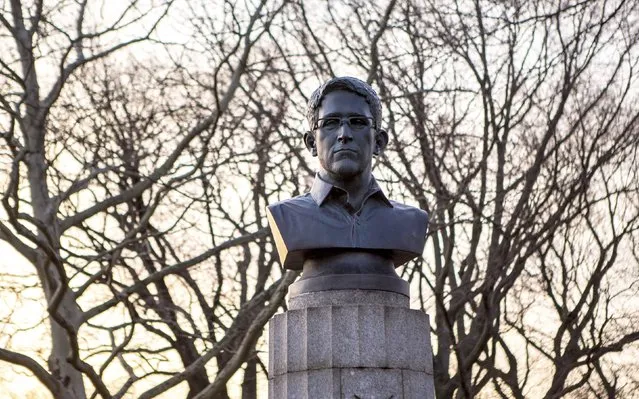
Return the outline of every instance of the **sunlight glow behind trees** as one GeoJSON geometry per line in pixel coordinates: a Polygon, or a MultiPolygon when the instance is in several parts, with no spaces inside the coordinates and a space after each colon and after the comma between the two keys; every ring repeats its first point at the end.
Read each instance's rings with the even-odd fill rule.
{"type": "Polygon", "coordinates": [[[321,0],[201,1],[166,0],[122,1],[0,1],[0,249],[0,367],[4,370],[0,386],[23,384],[25,372],[35,391],[57,398],[189,397],[250,398],[265,397],[265,321],[284,305],[286,289],[296,276],[281,269],[265,220],[265,205],[307,191],[316,163],[302,147],[306,98],[319,83],[334,75],[355,75],[370,82],[383,99],[384,125],[392,138],[386,153],[376,160],[374,173],[390,197],[426,209],[432,218],[424,256],[399,270],[412,286],[412,306],[431,314],[437,397],[632,397],[638,389],[637,341],[639,337],[639,231],[638,121],[639,3],[628,1],[455,2],[432,0],[370,2],[321,0]]]}

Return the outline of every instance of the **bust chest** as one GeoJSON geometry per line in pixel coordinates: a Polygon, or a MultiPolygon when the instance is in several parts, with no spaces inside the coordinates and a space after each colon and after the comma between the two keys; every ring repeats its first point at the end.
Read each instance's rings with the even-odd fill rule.
{"type": "Polygon", "coordinates": [[[301,196],[268,206],[269,220],[278,248],[283,265],[287,268],[296,270],[301,269],[307,252],[318,249],[358,249],[389,252],[395,267],[421,254],[424,244],[428,220],[427,214],[419,209],[394,202],[392,207],[378,202],[366,202],[360,212],[352,214],[341,204],[326,203],[319,207],[309,196],[301,196]]]}

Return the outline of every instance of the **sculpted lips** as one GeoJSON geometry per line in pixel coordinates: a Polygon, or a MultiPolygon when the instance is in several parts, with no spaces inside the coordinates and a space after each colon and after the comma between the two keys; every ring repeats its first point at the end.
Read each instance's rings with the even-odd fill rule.
{"type": "Polygon", "coordinates": [[[336,154],[339,153],[346,153],[357,154],[357,152],[356,150],[351,148],[347,148],[341,147],[342,148],[337,148],[332,152],[336,154]]]}

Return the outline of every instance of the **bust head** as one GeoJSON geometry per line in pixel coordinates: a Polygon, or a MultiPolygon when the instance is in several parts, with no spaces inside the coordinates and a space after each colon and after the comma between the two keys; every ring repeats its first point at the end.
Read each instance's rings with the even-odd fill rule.
{"type": "Polygon", "coordinates": [[[381,153],[388,142],[388,135],[381,127],[381,104],[378,96],[370,86],[361,80],[350,77],[338,77],[330,80],[319,87],[312,95],[308,105],[307,116],[311,129],[304,137],[306,145],[313,155],[319,158],[321,176],[332,183],[351,181],[360,178],[366,182],[371,174],[372,157],[381,153]]]}
{"type": "Polygon", "coordinates": [[[354,93],[364,98],[370,108],[370,112],[373,118],[374,126],[378,131],[381,127],[382,106],[379,97],[372,87],[365,82],[359,79],[352,77],[346,76],[344,77],[335,77],[327,81],[317,88],[312,94],[308,102],[306,116],[311,130],[317,125],[318,113],[320,107],[325,96],[331,92],[336,91],[346,91],[354,93]]]}

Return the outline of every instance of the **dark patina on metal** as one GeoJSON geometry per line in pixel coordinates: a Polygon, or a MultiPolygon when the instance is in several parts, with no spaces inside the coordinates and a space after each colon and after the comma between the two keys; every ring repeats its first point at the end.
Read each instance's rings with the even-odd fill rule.
{"type": "Polygon", "coordinates": [[[304,135],[305,145],[319,160],[320,166],[311,191],[303,195],[269,205],[267,215],[281,261],[286,269],[303,270],[301,279],[290,287],[289,293],[293,296],[308,292],[345,289],[384,290],[409,295],[408,283],[398,277],[395,268],[422,254],[429,220],[427,213],[420,209],[390,200],[384,194],[371,174],[372,157],[381,153],[388,142],[388,135],[381,127],[381,104],[377,95],[368,84],[351,76],[330,79],[314,92],[309,102],[307,118],[312,129],[304,135]]]}

